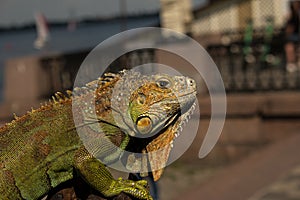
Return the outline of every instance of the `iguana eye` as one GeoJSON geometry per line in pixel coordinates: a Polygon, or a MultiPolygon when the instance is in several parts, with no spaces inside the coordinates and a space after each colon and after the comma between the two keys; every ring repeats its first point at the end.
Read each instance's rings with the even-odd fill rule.
{"type": "Polygon", "coordinates": [[[138,118],[136,125],[137,130],[142,134],[148,134],[152,129],[152,122],[150,118],[148,117],[143,116],[143,117],[138,118]]]}
{"type": "Polygon", "coordinates": [[[163,78],[158,80],[156,81],[158,82],[156,82],[158,86],[159,87],[165,89],[170,88],[171,87],[171,83],[170,80],[166,79],[167,78],[163,78]]]}

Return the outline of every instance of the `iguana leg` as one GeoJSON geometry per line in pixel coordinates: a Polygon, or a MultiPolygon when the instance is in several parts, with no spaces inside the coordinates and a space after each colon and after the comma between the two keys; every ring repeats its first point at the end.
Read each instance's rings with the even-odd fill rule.
{"type": "Polygon", "coordinates": [[[89,154],[85,148],[80,148],[80,150],[76,153],[75,158],[75,167],[83,177],[92,187],[100,192],[104,195],[108,197],[118,195],[122,192],[126,193],[134,197],[139,199],[152,200],[152,198],[149,192],[146,187],[147,187],[147,181],[143,180],[137,181],[119,179],[115,180],[107,169],[104,164],[103,164],[98,160],[89,154]]]}

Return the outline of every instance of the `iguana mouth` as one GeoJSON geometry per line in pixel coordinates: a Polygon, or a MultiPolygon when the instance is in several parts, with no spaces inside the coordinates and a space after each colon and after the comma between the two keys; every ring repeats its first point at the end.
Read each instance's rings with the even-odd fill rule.
{"type": "Polygon", "coordinates": [[[176,133],[174,133],[174,138],[172,138],[172,140],[171,144],[173,144],[173,140],[178,137],[183,128],[190,118],[194,111],[196,106],[196,105],[195,101],[194,103],[180,110],[172,117],[168,120],[164,128],[152,138],[150,139],[152,139],[147,146],[151,145],[151,142],[157,139],[157,137],[158,137],[166,132],[166,130],[172,127],[176,133]]]}
{"type": "Polygon", "coordinates": [[[179,111],[175,113],[172,117],[167,120],[163,129],[158,133],[155,135],[159,135],[163,133],[165,129],[166,129],[170,126],[174,125],[174,123],[178,120],[181,115],[181,112],[179,111]]]}

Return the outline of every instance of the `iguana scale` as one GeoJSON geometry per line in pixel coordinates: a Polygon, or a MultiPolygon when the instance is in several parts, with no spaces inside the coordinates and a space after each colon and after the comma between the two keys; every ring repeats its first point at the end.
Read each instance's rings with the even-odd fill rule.
{"type": "MultiPolygon", "coordinates": [[[[172,76],[160,74],[146,76],[136,72],[123,71],[116,74],[108,73],[98,80],[90,82],[84,87],[75,89],[67,94],[57,93],[50,102],[16,119],[0,128],[0,200],[21,199],[34,200],[43,198],[53,188],[77,175],[81,176],[91,187],[108,197],[114,196],[123,192],[139,199],[153,199],[146,188],[147,182],[143,180],[135,181],[120,179],[115,180],[105,165],[121,160],[125,150],[140,153],[155,151],[159,152],[149,157],[150,168],[156,169],[153,173],[156,181],[161,175],[162,169],[156,167],[166,162],[176,133],[182,121],[189,115],[195,101],[196,85],[192,79],[181,76],[172,76]],[[83,132],[87,135],[91,135],[92,139],[89,144],[92,149],[87,150],[77,132],[83,132]],[[89,106],[92,102],[94,109],[89,106]],[[90,102],[91,96],[94,101],[90,102]],[[104,165],[100,160],[105,161],[104,165]]],[[[128,157],[126,165],[134,165],[128,157]]]]}

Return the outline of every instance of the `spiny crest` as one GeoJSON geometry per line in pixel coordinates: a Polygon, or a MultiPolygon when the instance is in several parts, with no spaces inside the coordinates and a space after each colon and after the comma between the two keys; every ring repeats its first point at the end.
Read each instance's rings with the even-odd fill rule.
{"type": "MultiPolygon", "coordinates": [[[[68,91],[67,89],[66,94],[64,94],[61,92],[56,92],[52,97],[52,102],[50,100],[50,103],[56,103],[64,102],[66,100],[71,98],[72,94],[72,93],[69,89],[68,91]]],[[[46,104],[42,105],[42,106],[46,106],[49,104],[44,103],[46,104]]]]}
{"type": "Polygon", "coordinates": [[[120,79],[120,77],[124,75],[125,71],[124,69],[122,72],[121,70],[121,72],[117,74],[113,73],[105,73],[104,76],[99,78],[98,81],[100,81],[101,84],[105,84],[113,82],[112,81],[120,79]]]}
{"type": "Polygon", "coordinates": [[[13,117],[16,121],[17,120],[20,118],[15,114],[17,113],[13,113],[13,117]]]}
{"type": "MultiPolygon", "coordinates": [[[[62,92],[56,92],[52,97],[52,101],[49,102],[51,103],[57,103],[62,102],[73,97],[79,97],[83,95],[87,94],[91,92],[95,92],[97,88],[103,86],[103,85],[108,83],[115,79],[120,77],[120,75],[111,73],[107,73],[102,77],[101,77],[97,80],[92,81],[88,83],[81,87],[76,87],[72,90],[74,91],[67,90],[65,93],[67,94],[63,94],[62,92]]],[[[45,106],[47,105],[46,103],[45,106]]]]}
{"type": "Polygon", "coordinates": [[[55,96],[52,96],[52,99],[54,103],[57,103],[63,101],[65,99],[62,93],[61,92],[57,92],[53,95],[55,96]]]}
{"type": "Polygon", "coordinates": [[[100,77],[96,80],[90,82],[81,87],[75,87],[72,92],[72,96],[75,97],[77,97],[90,93],[90,92],[94,92],[98,89],[96,88],[105,88],[103,87],[108,86],[115,81],[119,80],[122,75],[123,75],[123,71],[121,72],[116,74],[112,73],[106,73],[101,77],[100,77]]]}

